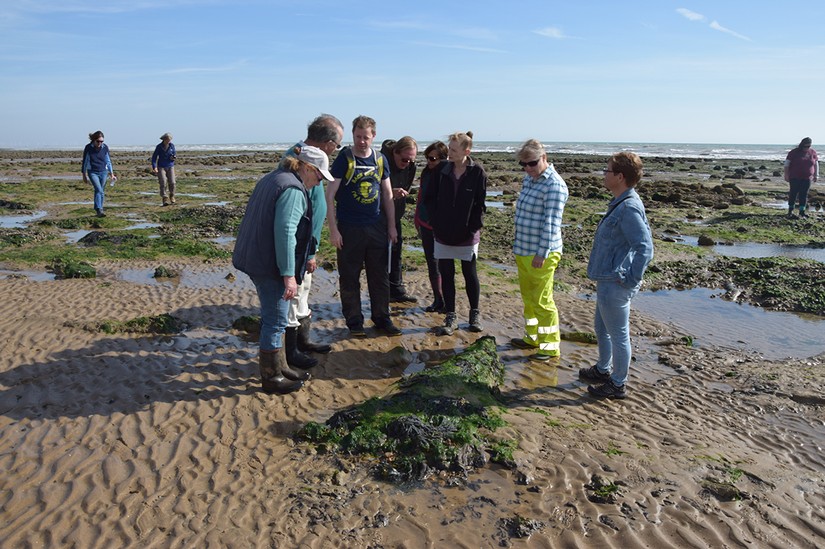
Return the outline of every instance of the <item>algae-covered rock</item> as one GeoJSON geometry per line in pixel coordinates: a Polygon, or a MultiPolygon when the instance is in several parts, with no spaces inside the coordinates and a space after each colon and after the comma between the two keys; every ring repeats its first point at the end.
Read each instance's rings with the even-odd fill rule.
{"type": "Polygon", "coordinates": [[[78,278],[96,278],[96,269],[88,262],[71,259],[61,258],[56,258],[46,267],[59,278],[65,279],[78,278]]]}
{"type": "Polygon", "coordinates": [[[139,317],[126,321],[105,320],[100,322],[86,324],[84,327],[89,331],[106,333],[111,334],[123,332],[166,335],[180,333],[185,326],[181,320],[167,313],[158,315],[139,317]]]}
{"type": "Polygon", "coordinates": [[[498,409],[497,395],[504,378],[504,368],[498,356],[494,337],[487,336],[481,338],[461,353],[438,365],[400,380],[391,394],[381,398],[376,397],[335,414],[324,424],[308,423],[295,434],[296,440],[314,443],[322,451],[353,455],[366,454],[376,459],[375,473],[380,478],[395,481],[425,479],[436,471],[443,471],[456,476],[465,476],[470,470],[483,466],[491,459],[505,463],[512,463],[512,450],[516,445],[492,439],[493,432],[504,424],[498,409]]]}
{"type": "Polygon", "coordinates": [[[234,329],[252,334],[256,334],[260,332],[260,326],[261,320],[259,315],[246,315],[236,319],[232,325],[234,329]]]}
{"type": "Polygon", "coordinates": [[[175,278],[181,275],[178,271],[162,265],[155,268],[153,276],[155,278],[175,278]]]}

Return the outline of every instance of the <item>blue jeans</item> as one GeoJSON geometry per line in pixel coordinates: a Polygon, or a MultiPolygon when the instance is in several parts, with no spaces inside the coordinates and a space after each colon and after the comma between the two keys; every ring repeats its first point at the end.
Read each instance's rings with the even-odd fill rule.
{"type": "Polygon", "coordinates": [[[598,281],[595,317],[594,326],[598,344],[599,358],[596,367],[600,372],[611,372],[611,379],[615,385],[620,386],[625,384],[627,380],[631,358],[631,346],[629,328],[630,302],[638,291],[639,287],[628,289],[613,281],[598,281]]]}
{"type": "Polygon", "coordinates": [[[256,288],[260,303],[261,315],[261,328],[259,342],[260,351],[273,351],[283,347],[283,339],[288,320],[289,302],[283,299],[285,288],[282,277],[251,277],[256,288]]]}
{"type": "Polygon", "coordinates": [[[98,172],[92,172],[90,171],[86,173],[94,189],[94,206],[95,210],[102,210],[103,208],[105,186],[108,175],[108,171],[98,172]]]}

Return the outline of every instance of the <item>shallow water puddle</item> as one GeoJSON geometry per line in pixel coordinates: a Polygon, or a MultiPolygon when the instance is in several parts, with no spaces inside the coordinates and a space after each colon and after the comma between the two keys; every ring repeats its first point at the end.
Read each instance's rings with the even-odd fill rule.
{"type": "MultiPolygon", "coordinates": [[[[807,246],[772,243],[735,243],[731,244],[717,244],[711,247],[712,251],[719,255],[742,258],[782,257],[804,259],[809,259],[825,263],[825,248],[815,248],[807,246]]],[[[681,235],[677,237],[678,243],[693,246],[698,246],[698,237],[681,235]]]]}
{"type": "Polygon", "coordinates": [[[92,232],[91,230],[78,230],[74,231],[64,232],[64,236],[68,242],[73,243],[78,243],[82,238],[86,236],[92,232]]]}
{"type": "Polygon", "coordinates": [[[790,357],[809,357],[825,352],[825,340],[822,336],[825,326],[825,319],[818,316],[765,310],[759,307],[726,301],[720,298],[721,290],[699,288],[690,290],[667,290],[652,292],[640,292],[633,300],[631,308],[661,321],[676,325],[694,338],[694,345],[699,347],[710,345],[758,352],[768,359],[775,360],[790,357]]]}
{"type": "Polygon", "coordinates": [[[12,270],[6,270],[0,269],[0,278],[8,279],[9,278],[23,278],[37,282],[52,281],[56,280],[56,274],[42,271],[32,271],[22,270],[18,271],[12,270]]]}
{"type": "Polygon", "coordinates": [[[28,214],[12,215],[4,215],[0,216],[0,228],[25,228],[30,223],[47,215],[47,211],[36,211],[28,214]]]}

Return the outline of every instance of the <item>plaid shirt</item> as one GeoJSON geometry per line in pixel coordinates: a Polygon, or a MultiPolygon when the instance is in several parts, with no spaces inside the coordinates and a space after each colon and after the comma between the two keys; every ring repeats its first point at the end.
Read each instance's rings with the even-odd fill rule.
{"type": "Polygon", "coordinates": [[[552,252],[562,252],[562,241],[561,226],[564,207],[568,198],[568,190],[565,182],[551,164],[536,180],[525,174],[522,189],[517,200],[515,212],[515,239],[513,249],[515,256],[537,256],[545,258],[552,252]]]}

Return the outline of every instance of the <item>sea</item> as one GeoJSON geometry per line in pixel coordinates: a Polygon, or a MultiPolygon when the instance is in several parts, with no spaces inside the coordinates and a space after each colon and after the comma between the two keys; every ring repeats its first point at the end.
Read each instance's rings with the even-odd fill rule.
{"type": "MultiPolygon", "coordinates": [[[[730,159],[782,161],[795,145],[783,144],[724,144],[702,143],[660,143],[606,142],[543,142],[549,155],[558,154],[609,155],[621,151],[634,152],[642,157],[700,158],[715,160],[730,159]]],[[[176,144],[177,150],[230,152],[249,151],[285,151],[295,142],[270,143],[216,144],[176,144]]],[[[515,152],[520,146],[522,142],[496,141],[475,141],[472,149],[477,152],[515,152]]],[[[152,151],[155,145],[131,146],[109,145],[113,151],[152,151]]],[[[418,140],[421,149],[433,140],[418,140]]]]}

